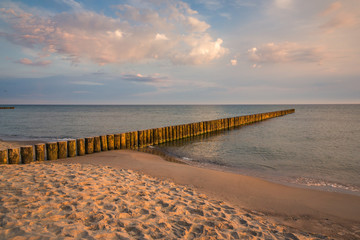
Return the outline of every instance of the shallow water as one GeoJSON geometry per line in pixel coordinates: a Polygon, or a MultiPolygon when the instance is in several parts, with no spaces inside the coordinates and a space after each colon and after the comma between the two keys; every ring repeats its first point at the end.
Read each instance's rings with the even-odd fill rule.
{"type": "Polygon", "coordinates": [[[231,131],[224,131],[206,136],[161,145],[156,148],[171,155],[182,158],[192,163],[214,168],[260,177],[274,181],[299,186],[306,186],[329,191],[337,191],[360,195],[360,149],[358,143],[360,139],[360,105],[270,105],[180,106],[16,106],[15,110],[0,110],[0,139],[9,140],[22,140],[27,139],[42,140],[65,139],[117,133],[221,118],[294,108],[297,113],[241,127],[231,131]]]}

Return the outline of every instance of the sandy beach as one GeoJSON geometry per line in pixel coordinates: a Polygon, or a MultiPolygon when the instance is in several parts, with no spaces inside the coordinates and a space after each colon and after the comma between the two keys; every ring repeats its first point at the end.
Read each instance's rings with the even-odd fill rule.
{"type": "Polygon", "coordinates": [[[159,156],[128,150],[121,150],[88,155],[75,158],[23,165],[0,165],[0,239],[180,239],[332,239],[360,239],[360,198],[356,196],[288,187],[255,178],[165,161],[159,156]]]}

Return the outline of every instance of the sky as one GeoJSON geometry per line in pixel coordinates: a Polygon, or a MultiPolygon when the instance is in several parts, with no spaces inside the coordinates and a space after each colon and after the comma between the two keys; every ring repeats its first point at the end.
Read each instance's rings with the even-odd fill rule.
{"type": "Polygon", "coordinates": [[[190,1],[164,0],[100,0],[1,0],[0,5],[0,104],[307,104],[360,103],[360,0],[315,0],[194,0],[190,1]]]}

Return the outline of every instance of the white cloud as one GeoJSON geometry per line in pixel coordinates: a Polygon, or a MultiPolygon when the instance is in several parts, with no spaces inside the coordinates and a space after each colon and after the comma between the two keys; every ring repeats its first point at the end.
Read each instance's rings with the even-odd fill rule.
{"type": "Polygon", "coordinates": [[[68,12],[56,13],[47,12],[42,14],[34,13],[34,8],[21,9],[20,5],[15,7],[16,3],[12,3],[12,8],[0,8],[0,16],[13,31],[1,32],[0,35],[13,43],[35,49],[41,48],[44,55],[60,54],[74,63],[78,63],[83,59],[89,59],[100,65],[111,63],[137,62],[149,59],[162,59],[169,60],[176,64],[205,64],[224,55],[228,49],[223,48],[221,39],[214,40],[207,31],[211,25],[201,20],[196,11],[192,10],[186,3],[179,1],[167,1],[163,0],[146,2],[141,6],[119,5],[113,8],[118,17],[110,17],[91,11],[83,9],[82,5],[72,0],[62,0],[76,10],[68,12]],[[168,40],[166,45],[160,40],[168,40]]]}
{"type": "Polygon", "coordinates": [[[237,60],[235,59],[231,59],[230,62],[232,66],[236,66],[237,64],[237,60]]]}
{"type": "Polygon", "coordinates": [[[156,40],[169,40],[166,36],[165,34],[161,34],[157,33],[155,39],[156,40]]]}
{"type": "Polygon", "coordinates": [[[320,48],[315,47],[303,46],[297,43],[285,42],[277,44],[273,43],[268,43],[261,46],[252,48],[248,50],[248,56],[251,61],[257,63],[276,63],[299,62],[320,62],[324,57],[324,55],[320,48]]]}

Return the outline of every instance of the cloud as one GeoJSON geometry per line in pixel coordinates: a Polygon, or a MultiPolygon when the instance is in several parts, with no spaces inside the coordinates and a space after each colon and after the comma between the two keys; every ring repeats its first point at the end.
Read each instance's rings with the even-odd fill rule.
{"type": "Polygon", "coordinates": [[[161,81],[167,79],[166,77],[154,76],[145,76],[141,74],[123,74],[121,78],[126,81],[134,82],[139,83],[153,83],[161,81]]]}
{"type": "Polygon", "coordinates": [[[17,63],[26,65],[31,66],[46,66],[52,63],[51,62],[50,60],[35,61],[31,61],[33,60],[27,58],[23,58],[15,62],[17,63]]]}
{"type": "MultiPolygon", "coordinates": [[[[359,21],[357,16],[356,15],[360,13],[355,14],[352,9],[345,9],[344,5],[340,2],[338,1],[329,5],[324,11],[320,13],[320,16],[324,18],[326,22],[322,24],[318,27],[321,29],[326,33],[332,33],[336,30],[342,28],[351,27],[357,25],[359,21]]],[[[358,8],[354,5],[354,9],[358,8]]]]}
{"type": "Polygon", "coordinates": [[[237,60],[236,59],[232,59],[231,61],[230,59],[230,62],[232,66],[236,66],[237,64],[237,60]]]}
{"type": "Polygon", "coordinates": [[[342,9],[342,5],[341,2],[335,2],[331,4],[319,15],[325,16],[330,14],[340,9],[341,7],[342,9]]]}
{"type": "Polygon", "coordinates": [[[293,3],[293,0],[275,0],[275,4],[278,8],[283,9],[287,9],[291,7],[293,3]]]}
{"type": "Polygon", "coordinates": [[[214,40],[208,32],[210,25],[201,19],[201,17],[184,2],[174,0],[170,1],[160,0],[147,2],[138,7],[133,1],[133,5],[117,5],[112,8],[115,17],[111,17],[92,11],[84,9],[82,5],[72,0],[65,0],[66,4],[72,7],[72,11],[59,13],[45,12],[41,14],[35,13],[33,8],[20,7],[14,3],[9,8],[0,8],[0,19],[7,23],[11,31],[0,32],[0,36],[4,37],[12,43],[34,49],[42,48],[43,55],[61,55],[74,63],[78,63],[82,60],[90,60],[100,65],[111,63],[140,62],[145,60],[154,59],[167,60],[177,64],[205,64],[223,56],[228,50],[222,46],[222,39],[218,38],[214,40]],[[158,40],[168,40],[166,44],[158,40]]]}
{"type": "Polygon", "coordinates": [[[320,48],[304,46],[300,45],[300,44],[288,42],[287,42],[277,44],[273,43],[268,43],[263,45],[259,47],[255,47],[248,50],[248,54],[249,60],[255,63],[278,63],[301,62],[320,62],[324,56],[320,48]]]}
{"type": "Polygon", "coordinates": [[[88,81],[74,81],[69,83],[72,83],[70,84],[78,85],[93,86],[101,86],[105,84],[101,83],[88,81]]]}

